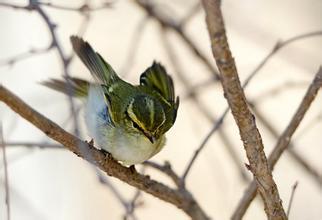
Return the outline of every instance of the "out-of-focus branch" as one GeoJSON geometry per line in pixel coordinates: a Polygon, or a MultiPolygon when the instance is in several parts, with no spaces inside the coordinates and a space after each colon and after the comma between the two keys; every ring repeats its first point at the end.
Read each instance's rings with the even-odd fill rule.
{"type": "Polygon", "coordinates": [[[83,13],[95,11],[102,10],[106,8],[111,8],[113,3],[114,2],[107,2],[109,1],[104,2],[100,5],[95,7],[89,5],[85,3],[78,7],[70,7],[62,5],[58,5],[50,2],[44,2],[38,1],[38,4],[41,5],[51,8],[61,10],[69,11],[73,11],[81,13],[83,13]]]}
{"type": "Polygon", "coordinates": [[[206,15],[206,21],[210,37],[212,47],[212,51],[221,75],[221,80],[225,95],[239,130],[241,138],[243,142],[247,157],[249,161],[249,169],[253,174],[257,184],[260,193],[263,199],[266,213],[269,219],[288,219],[283,208],[279,193],[266,158],[262,141],[261,136],[257,128],[254,117],[250,111],[241,85],[239,79],[235,63],[230,51],[226,35],[224,23],[220,7],[220,0],[202,0],[206,15]]]}
{"type": "Polygon", "coordinates": [[[10,220],[11,216],[10,207],[10,192],[9,185],[8,170],[8,166],[6,154],[6,145],[4,139],[2,127],[2,125],[0,122],[0,148],[2,148],[3,165],[4,169],[4,176],[5,194],[5,200],[7,216],[7,220],[10,220]]]}
{"type": "Polygon", "coordinates": [[[36,55],[43,54],[48,52],[53,48],[53,44],[50,44],[50,45],[44,48],[37,49],[33,48],[32,48],[27,51],[14,56],[6,59],[0,60],[0,66],[4,66],[7,65],[11,67],[12,66],[16,63],[23,60],[27,59],[36,55]]]}
{"type": "Polygon", "coordinates": [[[163,13],[161,11],[157,10],[155,5],[150,1],[142,0],[134,0],[135,2],[147,12],[147,14],[159,22],[160,25],[177,33],[180,38],[186,43],[188,47],[196,56],[207,68],[214,76],[216,81],[220,80],[219,79],[219,75],[212,63],[208,60],[206,56],[202,54],[202,53],[184,31],[182,26],[179,23],[179,22],[167,16],[163,13]]]}
{"type": "Polygon", "coordinates": [[[126,58],[122,67],[120,71],[120,75],[121,75],[124,77],[128,74],[134,62],[142,36],[148,20],[149,19],[145,16],[137,25],[134,32],[130,43],[130,47],[126,56],[126,58]]]}
{"type": "Polygon", "coordinates": [[[60,10],[73,11],[77,12],[82,13],[100,10],[107,8],[111,8],[112,6],[112,2],[106,2],[99,6],[94,7],[89,5],[85,3],[78,7],[71,7],[60,5],[59,5],[49,2],[34,1],[30,0],[29,3],[29,5],[25,6],[21,6],[21,5],[3,2],[0,2],[0,6],[8,7],[13,9],[32,10],[33,10],[33,5],[38,4],[36,5],[41,5],[47,7],[60,10]]]}
{"type": "MultiPolygon", "coordinates": [[[[320,68],[311,84],[308,89],[294,116],[292,118],[289,124],[280,137],[277,143],[272,152],[269,156],[268,161],[270,167],[272,170],[283,152],[287,149],[291,140],[292,136],[306,113],[317,94],[322,85],[322,68],[320,68]]],[[[248,187],[245,191],[244,195],[234,213],[232,217],[233,220],[238,220],[242,218],[250,204],[256,195],[257,189],[256,183],[254,180],[248,187]]]]}
{"type": "MultiPolygon", "coordinates": [[[[312,178],[318,185],[318,186],[322,186],[322,177],[317,170],[315,170],[313,166],[300,155],[295,149],[295,145],[291,142],[288,147],[287,151],[294,161],[298,163],[312,178]]],[[[278,139],[279,137],[278,131],[277,131],[266,117],[265,117],[254,105],[252,109],[256,117],[271,134],[274,138],[278,139]]]]}
{"type": "Polygon", "coordinates": [[[193,6],[186,14],[181,20],[180,22],[180,26],[185,26],[192,17],[199,12],[201,8],[202,8],[201,3],[200,1],[197,1],[193,6]]]}
{"type": "Polygon", "coordinates": [[[188,215],[193,219],[209,219],[205,213],[194,198],[189,191],[183,189],[179,190],[175,190],[163,184],[151,179],[147,176],[140,174],[132,169],[123,166],[109,156],[106,155],[99,150],[86,143],[69,133],[47,118],[33,109],[0,84],[0,100],[9,106],[14,111],[31,123],[43,132],[49,137],[65,146],[68,149],[78,156],[81,157],[101,169],[109,175],[117,178],[143,191],[172,204],[183,210],[188,215]],[[81,152],[88,152],[89,156],[85,155],[81,152]]]}
{"type": "Polygon", "coordinates": [[[145,161],[143,164],[147,166],[151,167],[164,173],[170,177],[177,187],[178,187],[182,186],[179,184],[181,183],[180,178],[174,171],[171,166],[171,164],[167,161],[162,165],[159,164],[151,161],[145,161]]]}
{"type": "Polygon", "coordinates": [[[292,188],[292,190],[290,198],[288,207],[287,212],[287,217],[289,217],[290,212],[292,205],[295,193],[295,191],[298,185],[298,182],[296,181],[292,188]]]}

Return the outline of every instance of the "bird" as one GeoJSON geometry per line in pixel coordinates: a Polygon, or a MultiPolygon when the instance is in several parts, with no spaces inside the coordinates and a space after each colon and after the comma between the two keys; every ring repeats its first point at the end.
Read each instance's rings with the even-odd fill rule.
{"type": "Polygon", "coordinates": [[[135,85],[131,84],[120,78],[110,65],[103,59],[101,55],[94,50],[88,42],[77,36],[71,36],[70,40],[74,51],[87,68],[94,79],[94,83],[75,77],[69,77],[65,79],[51,79],[41,82],[42,85],[71,96],[77,98],[84,100],[84,117],[88,133],[100,149],[107,152],[116,160],[127,166],[143,163],[159,152],[164,147],[166,140],[165,134],[174,124],[176,120],[179,103],[179,97],[175,95],[174,84],[172,78],[167,72],[163,65],[155,61],[140,75],[139,84],[135,85]]]}

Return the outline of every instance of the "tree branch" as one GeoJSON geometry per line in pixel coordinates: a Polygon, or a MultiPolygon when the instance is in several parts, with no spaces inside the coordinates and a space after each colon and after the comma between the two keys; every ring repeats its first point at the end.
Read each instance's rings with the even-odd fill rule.
{"type": "Polygon", "coordinates": [[[209,219],[205,213],[188,190],[175,190],[163,184],[152,179],[148,176],[140,174],[132,169],[123,166],[109,156],[107,156],[99,150],[69,133],[47,118],[33,109],[19,98],[9,91],[4,86],[0,85],[0,100],[9,106],[14,111],[31,123],[43,132],[49,137],[65,146],[68,149],[78,156],[86,160],[92,164],[98,167],[109,175],[117,178],[137,188],[158,198],[174,205],[181,209],[193,219],[200,220],[204,220],[209,219]],[[83,152],[87,152],[91,156],[84,155],[83,152]]]}
{"type": "Polygon", "coordinates": [[[220,73],[225,96],[227,100],[239,130],[249,163],[249,169],[253,174],[259,190],[264,202],[265,209],[268,219],[287,219],[280,197],[264,152],[264,148],[261,137],[256,125],[254,117],[248,108],[247,101],[240,83],[235,63],[230,50],[226,36],[224,23],[220,7],[220,0],[202,0],[206,15],[206,19],[212,47],[212,51],[220,73]]]}
{"type": "MultiPolygon", "coordinates": [[[[278,141],[268,159],[268,162],[271,169],[273,169],[278,160],[283,152],[288,148],[291,138],[310,106],[317,94],[322,85],[322,70],[321,66],[315,77],[313,81],[309,87],[301,103],[291,121],[278,140],[278,141]]],[[[257,189],[256,183],[254,180],[248,187],[245,191],[244,195],[240,202],[231,219],[238,220],[242,218],[250,204],[256,195],[257,189]]]]}

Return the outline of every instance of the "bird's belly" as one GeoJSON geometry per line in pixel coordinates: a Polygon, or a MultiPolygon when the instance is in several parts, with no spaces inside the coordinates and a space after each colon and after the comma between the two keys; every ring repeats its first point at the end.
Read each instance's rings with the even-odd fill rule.
{"type": "Polygon", "coordinates": [[[103,132],[98,132],[102,135],[99,137],[97,137],[98,146],[110,153],[113,157],[115,159],[121,162],[126,165],[131,165],[141,163],[147,160],[160,151],[164,145],[164,137],[160,138],[159,140],[152,144],[146,137],[140,134],[135,134],[137,133],[132,134],[128,133],[121,128],[109,127],[103,132]]]}

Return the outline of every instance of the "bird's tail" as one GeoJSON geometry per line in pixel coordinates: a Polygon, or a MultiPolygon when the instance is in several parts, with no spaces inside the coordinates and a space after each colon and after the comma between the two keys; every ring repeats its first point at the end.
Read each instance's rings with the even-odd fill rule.
{"type": "Polygon", "coordinates": [[[106,85],[107,86],[111,85],[114,81],[119,80],[119,78],[111,66],[101,57],[99,53],[95,52],[89,43],[83,40],[83,39],[76,36],[71,36],[70,39],[74,50],[77,55],[90,71],[90,72],[95,79],[96,79],[97,83],[106,85]]]}
{"type": "Polygon", "coordinates": [[[70,95],[74,97],[86,97],[88,94],[88,92],[90,84],[89,82],[82,79],[71,77],[73,78],[69,78],[69,82],[68,84],[66,80],[55,79],[51,79],[46,81],[41,82],[41,84],[52,89],[63,93],[67,95],[70,95]]]}

